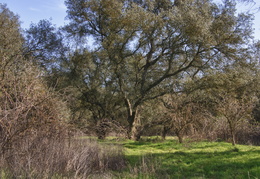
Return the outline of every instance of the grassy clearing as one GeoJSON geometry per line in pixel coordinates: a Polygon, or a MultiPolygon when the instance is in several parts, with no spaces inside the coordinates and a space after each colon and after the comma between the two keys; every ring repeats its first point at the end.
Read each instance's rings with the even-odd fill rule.
{"type": "Polygon", "coordinates": [[[175,138],[169,138],[165,141],[156,140],[156,138],[148,138],[139,142],[129,141],[131,140],[121,141],[107,140],[106,142],[118,143],[124,146],[127,159],[129,163],[129,171],[125,172],[123,177],[118,177],[121,178],[195,178],[207,178],[214,179],[225,178],[246,179],[244,178],[253,179],[260,178],[260,147],[253,146],[237,145],[235,149],[230,143],[220,142],[187,142],[183,144],[179,144],[175,138]]]}
{"type": "MultiPolygon", "coordinates": [[[[128,140],[112,138],[96,143],[96,138],[81,137],[73,142],[73,151],[66,153],[69,161],[66,168],[69,169],[60,174],[55,172],[48,176],[44,177],[20,177],[21,178],[50,178],[54,179],[67,178],[87,178],[94,179],[99,178],[114,179],[114,178],[129,179],[182,179],[260,179],[260,146],[253,146],[237,145],[235,149],[230,143],[222,142],[209,142],[205,141],[199,142],[194,142],[186,140],[184,144],[179,144],[176,138],[170,137],[163,141],[156,137],[143,138],[138,142],[128,140]],[[124,155],[121,152],[123,147],[124,155]]],[[[0,178],[5,179],[14,178],[12,174],[3,168],[0,168],[0,178]]],[[[40,176],[40,172],[36,174],[40,176]]]]}

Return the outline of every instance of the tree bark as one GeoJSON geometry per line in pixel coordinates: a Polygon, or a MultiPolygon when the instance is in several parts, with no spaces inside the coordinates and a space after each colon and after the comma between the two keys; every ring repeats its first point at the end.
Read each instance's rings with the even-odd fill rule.
{"type": "Polygon", "coordinates": [[[135,115],[135,117],[132,125],[131,134],[131,139],[135,141],[139,141],[141,137],[143,130],[143,126],[141,124],[140,118],[140,114],[138,113],[138,109],[136,109],[134,113],[135,115]]]}
{"type": "Polygon", "coordinates": [[[231,138],[232,141],[232,145],[235,146],[236,145],[236,141],[235,134],[233,129],[231,129],[231,134],[232,140],[231,138]]]}
{"type": "Polygon", "coordinates": [[[134,122],[136,117],[136,113],[134,112],[133,114],[132,112],[130,116],[129,114],[127,119],[128,123],[128,132],[127,130],[128,139],[131,139],[133,129],[134,125],[134,122]]]}
{"type": "Polygon", "coordinates": [[[235,135],[232,135],[232,145],[235,146],[236,144],[235,135]]]}
{"type": "Polygon", "coordinates": [[[128,119],[127,117],[128,125],[128,132],[127,130],[128,139],[131,139],[136,141],[140,140],[141,134],[142,134],[142,130],[140,126],[140,120],[138,112],[138,108],[133,108],[131,104],[129,99],[125,98],[125,103],[127,107],[128,119]]]}
{"type": "Polygon", "coordinates": [[[137,126],[133,126],[132,132],[131,139],[135,141],[139,141],[141,138],[142,133],[142,129],[141,129],[137,126]]]}
{"type": "Polygon", "coordinates": [[[99,119],[96,126],[96,134],[98,138],[98,139],[103,140],[105,139],[107,134],[107,130],[106,125],[105,127],[99,119]]]}
{"type": "Polygon", "coordinates": [[[135,115],[135,113],[133,113],[132,106],[130,102],[130,100],[125,97],[125,104],[127,108],[127,117],[128,115],[127,119],[128,125],[127,135],[128,139],[131,139],[131,131],[133,126],[135,115]]]}
{"type": "Polygon", "coordinates": [[[170,128],[169,128],[165,126],[164,125],[161,133],[162,140],[165,140],[166,138],[167,133],[169,132],[170,128]]]}
{"type": "Polygon", "coordinates": [[[176,133],[176,134],[178,138],[178,140],[180,144],[183,143],[183,136],[181,131],[179,132],[176,133]]]}
{"type": "Polygon", "coordinates": [[[235,121],[234,120],[228,119],[229,129],[230,127],[231,141],[233,146],[237,145],[236,144],[235,133],[236,125],[231,121],[235,121]]]}

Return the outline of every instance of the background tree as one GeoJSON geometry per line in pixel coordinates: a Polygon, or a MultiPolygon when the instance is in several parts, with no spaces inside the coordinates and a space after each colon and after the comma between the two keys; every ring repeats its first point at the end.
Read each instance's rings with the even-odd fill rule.
{"type": "Polygon", "coordinates": [[[3,84],[1,81],[5,78],[5,74],[9,72],[7,71],[10,70],[10,66],[13,62],[18,61],[22,54],[21,52],[22,48],[23,39],[21,34],[20,23],[17,15],[16,15],[7,8],[5,4],[0,4],[0,21],[1,25],[0,34],[0,39],[1,43],[0,54],[1,61],[0,62],[0,76],[1,74],[0,82],[3,84]]]}
{"type": "MultiPolygon", "coordinates": [[[[255,75],[258,82],[260,81],[260,69],[259,71],[260,67],[260,41],[258,41],[253,45],[252,49],[254,50],[252,50],[253,56],[254,57],[252,61],[254,63],[255,63],[256,68],[255,71],[255,75]]],[[[259,90],[257,94],[256,94],[258,99],[258,103],[256,105],[253,110],[253,114],[256,121],[260,122],[260,97],[259,90]]],[[[256,88],[260,88],[258,87],[256,86],[256,88]]],[[[258,84],[259,86],[259,83],[258,84]]]]}
{"type": "MultiPolygon", "coordinates": [[[[206,100],[209,108],[206,108],[212,115],[216,120],[212,120],[220,124],[216,124],[212,131],[217,130],[222,130],[224,133],[225,126],[218,128],[221,124],[228,126],[228,134],[231,138],[231,140],[234,145],[238,139],[235,139],[237,131],[241,134],[240,138],[248,132],[252,132],[257,128],[253,127],[249,124],[255,120],[252,118],[254,106],[258,103],[258,96],[257,98],[258,91],[259,79],[258,74],[252,66],[248,64],[248,66],[235,66],[225,70],[222,72],[215,73],[208,75],[201,79],[195,82],[197,87],[201,93],[207,96],[206,100]],[[246,130],[243,129],[247,128],[246,130]]],[[[246,139],[249,140],[250,137],[246,139]]]]}
{"type": "Polygon", "coordinates": [[[183,93],[178,93],[180,94],[176,94],[166,95],[162,98],[165,109],[166,107],[166,112],[164,116],[169,120],[168,126],[171,126],[171,129],[175,134],[178,138],[180,144],[181,142],[182,144],[185,133],[193,133],[193,131],[187,131],[193,128],[198,122],[211,117],[210,113],[208,112],[206,107],[205,106],[205,101],[201,100],[199,95],[195,93],[191,94],[183,93]]]}
{"type": "Polygon", "coordinates": [[[46,20],[42,20],[35,24],[31,24],[29,30],[28,28],[25,32],[25,47],[24,54],[29,57],[33,56],[36,64],[48,72],[50,72],[54,70],[60,70],[62,67],[61,63],[62,64],[66,64],[67,57],[69,52],[69,43],[67,42],[65,37],[61,30],[55,27],[50,21],[46,20]]]}
{"type": "Polygon", "coordinates": [[[245,99],[239,99],[241,100],[235,99],[233,97],[233,99],[228,96],[225,96],[223,100],[221,101],[219,105],[218,110],[220,117],[223,116],[227,121],[230,132],[231,137],[232,145],[236,146],[236,138],[238,129],[240,126],[241,125],[245,125],[245,120],[249,120],[253,117],[251,116],[252,112],[252,109],[254,104],[251,100],[249,101],[245,101],[245,99]]]}

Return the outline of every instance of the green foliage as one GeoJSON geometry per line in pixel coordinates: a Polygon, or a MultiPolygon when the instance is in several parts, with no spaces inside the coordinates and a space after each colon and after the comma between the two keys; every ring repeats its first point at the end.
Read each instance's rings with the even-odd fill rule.
{"type": "MultiPolygon", "coordinates": [[[[90,36],[94,39],[96,46],[92,51],[93,55],[92,57],[99,78],[90,79],[89,76],[82,75],[82,81],[91,84],[97,84],[100,86],[95,86],[95,90],[105,92],[109,91],[110,96],[103,96],[108,100],[116,101],[119,99],[121,107],[125,107],[124,111],[128,124],[128,133],[132,131],[134,139],[138,139],[140,134],[139,127],[140,120],[142,120],[141,107],[145,102],[163,95],[172,91],[178,91],[183,89],[182,79],[188,76],[195,77],[199,77],[209,69],[222,70],[228,63],[228,66],[234,64],[236,60],[241,61],[248,50],[246,47],[251,38],[252,29],[250,24],[252,20],[250,14],[243,14],[235,15],[236,7],[233,1],[224,1],[223,5],[218,5],[206,0],[195,1],[191,0],[181,1],[180,3],[167,0],[162,2],[150,0],[142,1],[120,0],[100,1],[92,0],[67,0],[66,4],[68,8],[68,17],[72,22],[65,28],[67,32],[73,36],[81,37],[83,39],[90,36]]],[[[91,95],[87,95],[86,98],[91,98],[91,95]]],[[[106,109],[106,113],[112,109],[106,109]]],[[[87,59],[84,64],[88,64],[87,59]]],[[[81,45],[84,46],[84,40],[81,45]]]]}
{"type": "Polygon", "coordinates": [[[50,72],[52,70],[56,69],[60,69],[61,67],[60,63],[65,60],[65,54],[68,50],[68,49],[65,45],[64,40],[65,40],[63,35],[50,21],[46,20],[42,20],[37,24],[31,24],[30,28],[25,31],[25,40],[26,38],[24,53],[28,56],[33,56],[34,58],[34,62],[41,67],[50,72]]]}
{"type": "Polygon", "coordinates": [[[7,73],[13,68],[9,68],[12,63],[16,61],[18,61],[21,56],[22,52],[22,46],[23,40],[21,34],[20,26],[18,16],[16,15],[12,12],[4,5],[0,3],[0,22],[1,26],[0,31],[0,42],[1,40],[0,49],[0,83],[3,78],[4,78],[6,72],[7,73]]]}
{"type": "Polygon", "coordinates": [[[1,169],[0,172],[1,170],[0,177],[2,179],[7,179],[11,178],[11,175],[6,171],[8,170],[1,169]]]}

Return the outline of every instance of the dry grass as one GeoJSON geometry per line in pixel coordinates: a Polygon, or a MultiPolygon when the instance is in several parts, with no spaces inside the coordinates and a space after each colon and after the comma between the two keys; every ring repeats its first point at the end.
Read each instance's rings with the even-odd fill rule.
{"type": "Polygon", "coordinates": [[[35,140],[24,140],[17,146],[3,155],[0,164],[0,170],[5,171],[0,174],[6,178],[51,178],[55,176],[70,178],[87,178],[94,175],[98,175],[111,176],[110,171],[115,170],[122,170],[125,166],[125,161],[122,150],[119,146],[113,145],[102,145],[92,140],[74,140],[69,143],[69,142],[65,140],[42,138],[35,138],[35,140]]]}

